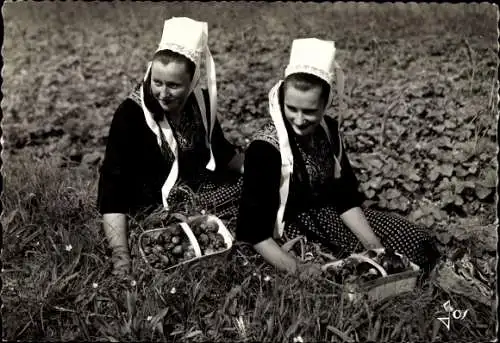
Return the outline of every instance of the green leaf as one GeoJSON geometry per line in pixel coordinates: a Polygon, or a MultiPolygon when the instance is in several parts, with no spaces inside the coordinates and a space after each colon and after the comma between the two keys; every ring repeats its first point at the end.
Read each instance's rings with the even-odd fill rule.
{"type": "Polygon", "coordinates": [[[435,143],[436,143],[438,147],[453,148],[453,145],[450,138],[446,136],[442,136],[444,137],[440,137],[435,143]]]}
{"type": "Polygon", "coordinates": [[[475,165],[470,166],[468,169],[469,174],[471,174],[475,175],[477,173],[478,169],[477,164],[473,164],[475,165]]]}
{"type": "Polygon", "coordinates": [[[455,199],[454,204],[458,206],[461,206],[465,203],[464,202],[463,198],[459,195],[455,195],[455,199]]]}
{"type": "Polygon", "coordinates": [[[127,309],[129,317],[130,318],[134,317],[136,312],[137,295],[137,291],[131,292],[128,289],[126,292],[126,299],[127,309]]]}
{"type": "Polygon", "coordinates": [[[462,182],[465,188],[468,189],[475,189],[475,183],[471,181],[464,181],[462,182]]]}
{"type": "Polygon", "coordinates": [[[449,190],[451,189],[453,185],[447,177],[444,177],[441,181],[436,189],[436,190],[440,191],[449,190]]]}
{"type": "Polygon", "coordinates": [[[419,182],[421,181],[421,177],[417,174],[418,173],[414,171],[412,172],[408,175],[408,178],[412,181],[419,182]]]}
{"type": "Polygon", "coordinates": [[[444,123],[445,128],[448,129],[455,129],[457,126],[458,125],[454,122],[450,120],[446,120],[444,123]]]}
{"type": "Polygon", "coordinates": [[[484,186],[480,184],[476,184],[475,192],[476,192],[477,197],[481,200],[483,200],[487,198],[493,191],[493,189],[484,187],[484,186]]]}
{"type": "Polygon", "coordinates": [[[456,194],[461,194],[465,189],[465,183],[462,181],[455,181],[454,184],[454,190],[456,194]]]}
{"type": "Polygon", "coordinates": [[[481,174],[482,180],[478,182],[483,186],[489,188],[496,188],[497,184],[497,174],[495,169],[491,168],[488,169],[481,174]]]}
{"type": "Polygon", "coordinates": [[[450,204],[454,203],[455,199],[455,197],[453,193],[449,190],[446,190],[441,193],[441,198],[442,202],[446,205],[446,204],[450,204]]]}
{"type": "Polygon", "coordinates": [[[386,198],[389,200],[396,199],[400,197],[401,196],[401,192],[399,190],[392,188],[386,192],[386,198]]]}
{"type": "Polygon", "coordinates": [[[388,209],[392,210],[396,210],[400,208],[399,203],[397,199],[391,199],[388,204],[388,209]]]}
{"type": "Polygon", "coordinates": [[[440,149],[438,147],[434,146],[433,146],[430,151],[429,154],[432,156],[440,156],[442,153],[440,149]]]}
{"type": "Polygon", "coordinates": [[[446,245],[451,241],[452,235],[448,232],[438,232],[437,234],[436,232],[436,237],[438,240],[440,242],[445,245],[446,245]]]}
{"type": "Polygon", "coordinates": [[[440,173],[445,176],[451,177],[453,173],[453,165],[449,164],[442,164],[440,168],[440,173]]]}
{"type": "Polygon", "coordinates": [[[359,175],[359,181],[366,184],[369,182],[369,177],[368,173],[363,173],[359,175]]]}
{"type": "Polygon", "coordinates": [[[433,212],[432,214],[436,221],[441,221],[445,219],[446,217],[446,212],[438,209],[438,210],[433,212]]]}
{"type": "Polygon", "coordinates": [[[369,190],[370,189],[370,185],[369,182],[362,182],[360,185],[362,191],[365,192],[369,190]]]}
{"type": "Polygon", "coordinates": [[[419,208],[410,213],[410,214],[408,217],[409,220],[413,222],[415,222],[422,218],[426,215],[422,209],[419,208]]]}
{"type": "Polygon", "coordinates": [[[439,178],[440,174],[440,170],[439,167],[435,167],[430,171],[429,176],[430,181],[434,182],[435,181],[439,178]]]}
{"type": "Polygon", "coordinates": [[[371,128],[373,122],[370,120],[365,120],[364,118],[360,118],[356,121],[356,125],[359,129],[363,130],[367,130],[371,128]]]}
{"type": "Polygon", "coordinates": [[[371,189],[369,189],[365,191],[365,194],[368,199],[370,199],[374,198],[376,194],[375,190],[371,189]]]}
{"type": "Polygon", "coordinates": [[[433,127],[434,131],[436,131],[438,133],[443,133],[445,129],[445,126],[443,125],[437,125],[433,127]]]}
{"type": "Polygon", "coordinates": [[[489,161],[491,158],[490,154],[486,153],[481,153],[480,158],[481,161],[489,161]]]}
{"type": "Polygon", "coordinates": [[[475,189],[475,184],[471,181],[457,181],[455,184],[455,193],[458,194],[462,194],[465,189],[475,189]]]}
{"type": "Polygon", "coordinates": [[[378,190],[381,188],[382,177],[381,176],[377,176],[370,179],[367,183],[368,187],[373,189],[378,190]]]}
{"type": "Polygon", "coordinates": [[[388,201],[383,197],[382,196],[379,202],[378,205],[380,208],[387,208],[388,206],[388,201]]]}
{"type": "Polygon", "coordinates": [[[402,159],[402,160],[409,163],[412,162],[413,158],[412,157],[409,153],[406,153],[399,157],[402,159]]]}
{"type": "Polygon", "coordinates": [[[400,204],[399,208],[401,211],[406,212],[409,208],[410,203],[409,199],[404,196],[401,196],[400,199],[399,206],[400,204]]]}
{"type": "Polygon", "coordinates": [[[392,167],[389,165],[387,164],[383,166],[382,171],[381,171],[384,176],[390,175],[392,171],[392,167]]]}
{"type": "Polygon", "coordinates": [[[376,170],[380,170],[385,165],[376,157],[372,157],[366,161],[371,168],[376,170]]]}
{"type": "Polygon", "coordinates": [[[184,339],[187,339],[195,337],[203,334],[204,333],[200,330],[195,330],[193,331],[192,331],[184,336],[184,339]]]}
{"type": "Polygon", "coordinates": [[[417,190],[419,186],[415,183],[413,182],[407,182],[402,184],[402,187],[409,192],[413,192],[417,190]]]}
{"type": "Polygon", "coordinates": [[[395,183],[394,180],[390,179],[384,179],[380,184],[381,187],[390,186],[390,187],[394,187],[395,183]]]}
{"type": "Polygon", "coordinates": [[[463,152],[458,150],[454,150],[452,154],[454,161],[458,162],[459,163],[465,161],[467,157],[463,152]]]}
{"type": "Polygon", "coordinates": [[[434,217],[432,216],[426,216],[423,221],[424,225],[428,227],[432,227],[435,223],[434,217]]]}

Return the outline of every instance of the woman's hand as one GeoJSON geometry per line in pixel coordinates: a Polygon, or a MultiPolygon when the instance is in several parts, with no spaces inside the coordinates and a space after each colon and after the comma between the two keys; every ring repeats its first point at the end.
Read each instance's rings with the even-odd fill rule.
{"type": "Polygon", "coordinates": [[[322,274],[321,265],[314,263],[302,263],[280,247],[272,238],[266,240],[255,245],[254,247],[259,254],[263,256],[265,260],[277,268],[286,271],[291,274],[296,274],[302,280],[304,280],[318,277],[322,274]]]}
{"type": "Polygon", "coordinates": [[[296,259],[291,255],[283,250],[276,242],[273,238],[269,238],[259,243],[254,245],[254,249],[269,263],[275,267],[281,270],[286,271],[289,273],[295,273],[297,270],[298,263],[296,259]]]}
{"type": "Polygon", "coordinates": [[[383,248],[383,246],[378,238],[373,231],[368,222],[362,210],[358,207],[355,207],[345,212],[340,216],[345,225],[354,233],[363,245],[365,249],[369,250],[370,249],[383,248]]]}

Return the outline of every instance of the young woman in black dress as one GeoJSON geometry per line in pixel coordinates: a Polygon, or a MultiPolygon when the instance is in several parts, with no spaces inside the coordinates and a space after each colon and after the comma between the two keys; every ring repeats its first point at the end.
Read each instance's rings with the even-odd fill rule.
{"type": "Polygon", "coordinates": [[[114,269],[117,274],[127,274],[130,270],[130,257],[128,243],[128,214],[133,216],[163,207],[168,211],[177,202],[186,200],[178,190],[180,184],[187,186],[196,194],[199,207],[216,213],[223,219],[234,220],[237,213],[242,181],[243,156],[238,149],[227,141],[217,120],[215,66],[207,44],[207,24],[187,18],[173,18],[166,21],[160,43],[148,67],[144,80],[118,108],[113,118],[107,142],[106,154],[100,173],[98,196],[98,207],[103,216],[103,227],[113,253],[114,269]],[[200,68],[204,56],[208,90],[200,87],[200,68]]]}
{"type": "Polygon", "coordinates": [[[312,38],[294,40],[292,47],[290,62],[285,71],[285,79],[277,83],[269,93],[269,109],[271,120],[255,134],[245,154],[243,189],[237,228],[237,238],[252,245],[268,262],[280,269],[292,272],[298,271],[307,276],[320,274],[320,266],[302,263],[283,250],[277,242],[284,237],[290,239],[298,235],[304,235],[329,247],[341,256],[356,251],[374,248],[391,247],[425,269],[431,268],[438,257],[433,240],[427,230],[417,227],[402,217],[362,207],[364,196],[358,190],[358,181],[351,167],[339,130],[339,122],[325,115],[333,97],[333,84],[341,85],[343,81],[340,70],[335,62],[335,45],[333,41],[326,41],[312,38]]]}

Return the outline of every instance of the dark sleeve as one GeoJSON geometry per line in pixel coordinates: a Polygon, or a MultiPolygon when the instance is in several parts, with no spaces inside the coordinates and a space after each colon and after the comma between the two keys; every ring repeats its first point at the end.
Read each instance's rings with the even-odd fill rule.
{"type": "Polygon", "coordinates": [[[121,104],[115,113],[112,120],[107,140],[106,151],[103,163],[100,169],[100,174],[98,188],[98,197],[97,202],[98,208],[101,214],[110,213],[128,213],[130,206],[130,193],[127,189],[127,185],[132,185],[129,183],[130,173],[127,161],[130,157],[129,141],[132,136],[130,128],[131,126],[129,113],[133,105],[128,100],[121,104]]]}
{"type": "MultiPolygon", "coordinates": [[[[340,161],[342,170],[340,179],[334,181],[334,186],[333,190],[334,196],[334,203],[340,214],[341,214],[355,207],[361,206],[366,197],[359,190],[359,183],[350,163],[348,157],[345,144],[342,139],[343,150],[341,161],[340,161]]],[[[329,118],[330,130],[333,133],[331,138],[338,141],[338,135],[337,122],[329,118]]],[[[338,152],[338,142],[335,151],[338,152]]]]}
{"type": "MultiPolygon", "coordinates": [[[[219,121],[216,116],[211,138],[212,146],[212,150],[216,161],[216,165],[225,168],[235,155],[237,151],[236,152],[236,147],[227,140],[224,134],[219,121]]],[[[209,98],[208,90],[204,89],[202,90],[205,101],[207,112],[207,119],[209,123],[211,119],[209,98]]]]}
{"type": "Polygon", "coordinates": [[[344,150],[341,162],[342,172],[341,178],[338,180],[336,180],[337,185],[336,187],[338,194],[335,198],[336,198],[336,206],[340,214],[341,214],[355,207],[360,207],[365,199],[364,195],[358,190],[359,183],[354,173],[351,165],[348,159],[347,153],[344,150]]]}
{"type": "Polygon", "coordinates": [[[239,214],[236,232],[236,238],[241,241],[249,243],[253,245],[258,243],[273,236],[274,226],[279,205],[279,192],[281,168],[281,159],[279,151],[270,144],[262,141],[253,141],[246,151],[245,156],[242,197],[241,195],[239,214]]]}

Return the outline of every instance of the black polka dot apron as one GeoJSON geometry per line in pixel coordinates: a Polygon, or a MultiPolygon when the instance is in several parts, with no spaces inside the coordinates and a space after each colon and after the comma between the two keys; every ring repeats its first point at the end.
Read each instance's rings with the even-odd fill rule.
{"type": "MultiPolygon", "coordinates": [[[[406,255],[410,260],[420,266],[432,265],[437,255],[434,244],[434,240],[430,234],[428,229],[414,225],[406,219],[398,215],[374,210],[369,208],[362,209],[369,224],[384,246],[393,248],[397,252],[406,255]]],[[[355,235],[343,222],[339,214],[333,206],[327,205],[308,209],[295,215],[285,226],[285,235],[290,239],[299,235],[306,235],[314,241],[330,247],[340,257],[344,257],[351,253],[365,250],[355,235]]],[[[334,164],[331,158],[329,143],[320,131],[313,136],[313,143],[309,148],[297,141],[299,151],[303,159],[308,176],[313,196],[317,193],[327,179],[333,177],[334,164]]]]}

